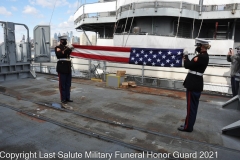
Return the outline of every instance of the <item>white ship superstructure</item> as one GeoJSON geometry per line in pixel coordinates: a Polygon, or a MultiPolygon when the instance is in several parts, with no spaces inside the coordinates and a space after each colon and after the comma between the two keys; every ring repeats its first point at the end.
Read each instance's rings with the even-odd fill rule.
{"type": "MultiPolygon", "coordinates": [[[[157,0],[108,0],[103,0],[97,3],[87,4],[82,5],[75,13],[74,18],[75,28],[87,31],[92,31],[98,33],[97,45],[110,46],[136,47],[157,48],[185,48],[189,53],[193,53],[195,48],[195,38],[210,39],[212,47],[209,51],[210,57],[210,62],[204,76],[205,82],[204,90],[216,91],[230,93],[229,85],[230,83],[229,74],[230,64],[226,59],[226,55],[229,49],[240,45],[240,22],[238,19],[240,16],[240,0],[226,0],[222,1],[210,0],[157,0]]],[[[144,66],[144,76],[160,79],[171,80],[173,84],[173,88],[178,88],[179,84],[175,84],[175,80],[179,81],[184,80],[187,70],[183,68],[171,68],[149,67],[144,66]]],[[[124,68],[128,74],[133,75],[143,76],[143,66],[107,63],[107,71],[114,72],[120,68],[124,68]]]]}

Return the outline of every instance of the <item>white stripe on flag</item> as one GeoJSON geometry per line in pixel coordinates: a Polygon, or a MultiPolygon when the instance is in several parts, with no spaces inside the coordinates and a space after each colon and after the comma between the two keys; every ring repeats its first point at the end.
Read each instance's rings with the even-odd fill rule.
{"type": "Polygon", "coordinates": [[[108,51],[96,50],[82,49],[74,48],[73,52],[77,52],[86,54],[95,55],[107,56],[118,57],[129,58],[130,56],[130,52],[124,52],[108,51]]]}

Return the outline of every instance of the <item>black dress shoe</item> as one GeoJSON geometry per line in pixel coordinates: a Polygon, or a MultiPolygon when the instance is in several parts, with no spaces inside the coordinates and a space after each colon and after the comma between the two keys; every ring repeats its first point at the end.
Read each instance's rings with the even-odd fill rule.
{"type": "Polygon", "coordinates": [[[184,128],[185,127],[182,126],[178,127],[179,132],[180,131],[187,132],[192,132],[193,130],[184,129],[184,128]]]}
{"type": "Polygon", "coordinates": [[[61,103],[66,104],[67,104],[67,101],[66,100],[62,100],[61,103]]]}
{"type": "Polygon", "coordinates": [[[65,100],[68,102],[73,102],[73,100],[69,99],[65,100]]]}

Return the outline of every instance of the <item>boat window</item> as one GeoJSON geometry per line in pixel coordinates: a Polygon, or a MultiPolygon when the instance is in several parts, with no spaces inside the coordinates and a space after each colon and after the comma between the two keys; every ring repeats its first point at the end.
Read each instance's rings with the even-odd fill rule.
{"type": "MultiPolygon", "coordinates": [[[[191,38],[191,36],[192,24],[188,22],[180,22],[179,25],[178,30],[178,35],[177,35],[178,37],[187,38],[191,38]]],[[[174,21],[174,35],[176,35],[177,33],[177,29],[178,21],[174,21]]]]}

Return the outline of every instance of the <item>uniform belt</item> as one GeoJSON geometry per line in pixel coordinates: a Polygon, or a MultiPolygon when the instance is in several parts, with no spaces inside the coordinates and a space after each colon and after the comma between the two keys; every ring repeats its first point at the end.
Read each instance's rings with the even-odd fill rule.
{"type": "Polygon", "coordinates": [[[71,59],[66,58],[63,58],[59,59],[59,61],[71,61],[71,59]]]}
{"type": "Polygon", "coordinates": [[[189,73],[194,74],[199,76],[203,76],[203,73],[198,72],[189,70],[188,74],[189,73]]]}

